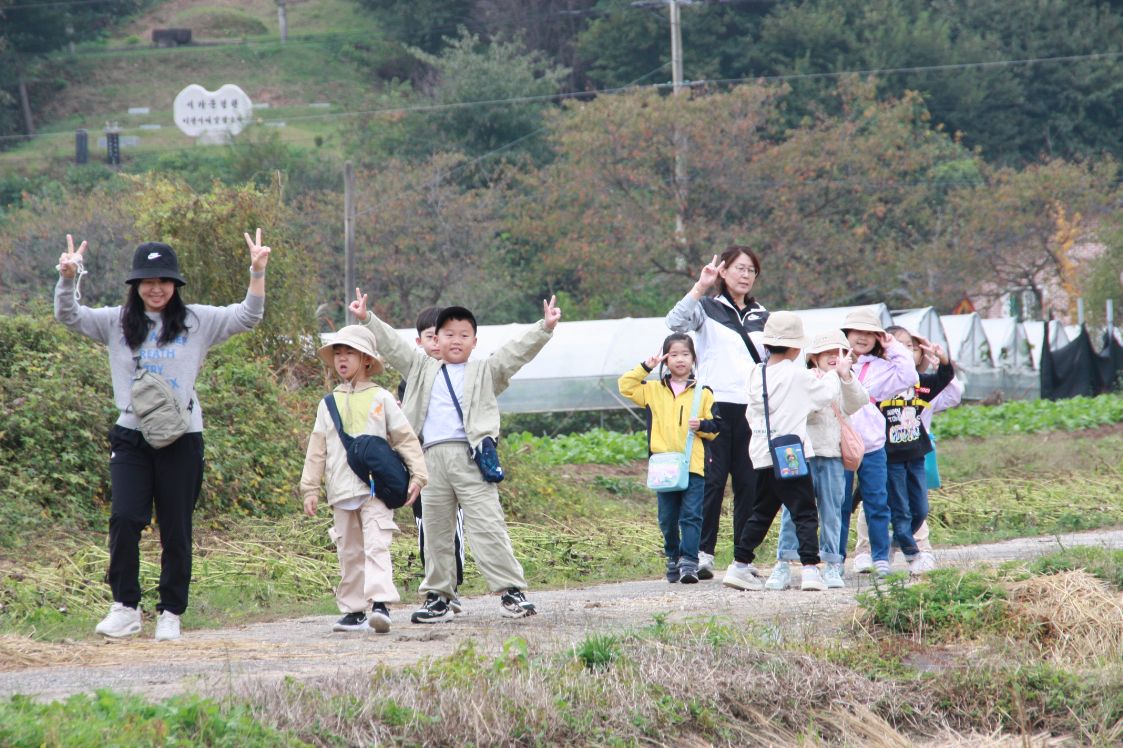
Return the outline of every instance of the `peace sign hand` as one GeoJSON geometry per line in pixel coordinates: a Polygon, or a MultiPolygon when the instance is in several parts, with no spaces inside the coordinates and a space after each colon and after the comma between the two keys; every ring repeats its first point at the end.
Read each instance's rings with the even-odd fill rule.
{"type": "Polygon", "coordinates": [[[664,354],[660,351],[647,358],[644,362],[645,367],[649,370],[653,370],[667,358],[667,354],[664,354]]]}
{"type": "Polygon", "coordinates": [[[368,315],[367,306],[368,296],[362,293],[360,289],[356,287],[355,292],[356,296],[355,300],[351,302],[348,308],[351,314],[360,322],[366,322],[368,315]]]}
{"type": "Polygon", "coordinates": [[[75,250],[73,236],[67,233],[67,251],[62,253],[59,258],[57,269],[62,277],[70,279],[75,277],[80,266],[84,265],[84,253],[88,245],[87,241],[82,241],[77,250],[75,250]]]}
{"type": "Polygon", "coordinates": [[[719,256],[714,254],[712,262],[701,268],[698,284],[707,289],[714,285],[719,277],[720,272],[724,267],[724,261],[719,262],[719,256]]]}
{"type": "Polygon", "coordinates": [[[548,331],[553,331],[562,317],[562,310],[556,306],[556,296],[552,295],[549,301],[543,301],[544,318],[545,326],[548,331]]]}
{"type": "Polygon", "coordinates": [[[262,231],[260,227],[256,229],[256,239],[251,237],[247,231],[243,234],[250,251],[251,257],[251,269],[256,272],[263,272],[266,268],[269,256],[271,252],[271,248],[267,246],[262,246],[262,231]]]}

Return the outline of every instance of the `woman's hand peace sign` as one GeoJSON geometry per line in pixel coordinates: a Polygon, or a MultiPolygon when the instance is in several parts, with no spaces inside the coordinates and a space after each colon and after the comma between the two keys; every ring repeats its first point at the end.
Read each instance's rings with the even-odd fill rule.
{"type": "Polygon", "coordinates": [[[84,264],[84,254],[89,244],[83,240],[77,250],[75,250],[73,236],[67,233],[67,251],[62,253],[60,256],[57,269],[59,270],[61,276],[68,279],[74,278],[80,265],[84,264]]]}
{"type": "Polygon", "coordinates": [[[698,283],[707,289],[713,286],[719,278],[720,272],[724,267],[724,261],[719,262],[719,256],[714,254],[712,262],[701,268],[698,283]]]}
{"type": "Polygon", "coordinates": [[[256,228],[256,237],[252,238],[248,232],[244,232],[244,237],[249,249],[251,256],[251,269],[256,272],[263,272],[266,268],[269,256],[271,252],[271,248],[267,246],[262,246],[262,232],[261,228],[256,228]]]}

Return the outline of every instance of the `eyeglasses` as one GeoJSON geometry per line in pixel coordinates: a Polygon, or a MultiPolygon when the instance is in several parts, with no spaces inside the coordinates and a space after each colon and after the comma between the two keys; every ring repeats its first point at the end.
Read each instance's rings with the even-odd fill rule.
{"type": "Polygon", "coordinates": [[[729,268],[729,271],[733,273],[745,276],[755,276],[758,274],[755,267],[746,265],[737,265],[729,268]]]}

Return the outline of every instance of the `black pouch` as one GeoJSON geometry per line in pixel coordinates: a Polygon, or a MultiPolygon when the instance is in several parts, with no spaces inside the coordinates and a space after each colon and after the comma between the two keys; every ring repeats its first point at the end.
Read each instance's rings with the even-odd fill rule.
{"type": "Polygon", "coordinates": [[[345,449],[349,466],[360,479],[371,484],[373,494],[392,510],[404,505],[408,499],[410,475],[402,460],[385,439],[374,435],[349,435],[344,431],[341,418],[333,395],[328,395],[325,400],[330,415],[345,449]]]}
{"type": "Polygon", "coordinates": [[[485,437],[473,453],[473,458],[477,465],[484,480],[490,483],[500,483],[505,477],[500,461],[496,441],[490,437],[485,437]]]}

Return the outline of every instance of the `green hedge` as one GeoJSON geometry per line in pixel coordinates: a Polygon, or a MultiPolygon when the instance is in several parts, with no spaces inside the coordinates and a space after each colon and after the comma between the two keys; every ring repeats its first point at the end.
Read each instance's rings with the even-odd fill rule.
{"type": "Polygon", "coordinates": [[[993,406],[964,406],[941,413],[934,420],[933,428],[938,437],[949,438],[968,436],[979,437],[1060,430],[1073,431],[1123,422],[1123,394],[1109,394],[1096,397],[1076,397],[1058,401],[1040,400],[1013,401],[993,406]]]}
{"type": "MultiPolygon", "coordinates": [[[[0,462],[0,546],[20,545],[45,524],[68,530],[103,527],[108,512],[108,430],[116,419],[105,347],[68,331],[54,320],[24,316],[0,317],[0,462]]],[[[204,411],[207,466],[201,503],[206,516],[277,514],[295,509],[295,488],[302,467],[305,432],[310,429],[314,404],[312,396],[287,390],[274,376],[266,360],[249,353],[249,336],[238,336],[212,351],[197,383],[204,411]]]]}

